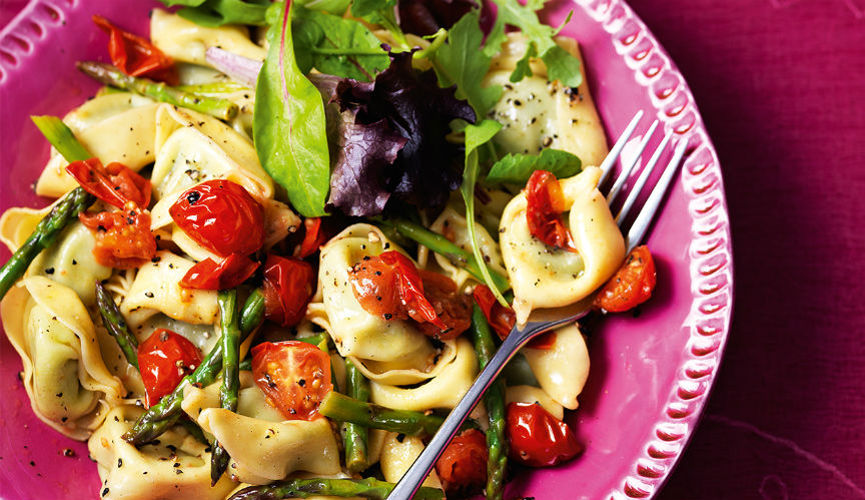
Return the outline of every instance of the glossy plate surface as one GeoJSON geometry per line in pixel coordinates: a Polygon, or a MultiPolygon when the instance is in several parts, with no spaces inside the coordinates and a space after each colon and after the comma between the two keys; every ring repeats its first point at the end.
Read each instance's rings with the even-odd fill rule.
{"type": "MultiPolygon", "coordinates": [[[[716,373],[728,334],[732,304],[732,257],[728,219],[720,169],[716,155],[687,85],[657,41],[623,1],[577,0],[556,2],[549,19],[556,25],[573,9],[573,19],[564,32],[581,43],[595,100],[609,136],[614,139],[638,108],[646,111],[642,131],[653,116],[690,143],[690,153],[648,241],[656,257],[659,277],[657,295],[638,314],[606,319],[592,333],[589,344],[592,368],[579,411],[567,416],[587,450],[579,459],[554,469],[518,473],[510,484],[507,499],[519,495],[547,499],[651,498],[669,474],[696,425],[716,373]]],[[[98,86],[73,68],[78,59],[106,60],[106,36],[91,23],[90,16],[98,12],[130,30],[147,34],[147,12],[157,4],[151,1],[83,0],[33,0],[0,34],[0,207],[45,205],[30,189],[48,156],[48,146],[27,116],[35,114],[63,115],[95,92],[98,86]]],[[[39,421],[31,412],[29,401],[16,375],[22,363],[3,335],[0,344],[0,495],[4,500],[28,500],[34,498],[99,498],[100,486],[95,464],[88,460],[86,444],[68,440],[39,421]],[[64,449],[72,449],[73,457],[64,456],[64,449]]],[[[3,248],[0,257],[5,261],[9,253],[3,248]]]]}

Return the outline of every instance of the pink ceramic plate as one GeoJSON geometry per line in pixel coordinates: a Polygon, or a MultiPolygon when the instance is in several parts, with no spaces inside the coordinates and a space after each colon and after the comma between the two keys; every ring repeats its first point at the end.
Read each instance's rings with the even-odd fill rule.
{"type": "MultiPolygon", "coordinates": [[[[590,340],[592,369],[579,411],[569,416],[587,450],[580,458],[561,467],[517,475],[509,486],[508,499],[518,495],[545,499],[650,498],[669,475],[695,427],[718,368],[729,327],[732,302],[732,255],[727,212],[719,164],[687,85],[656,40],[623,0],[579,0],[576,4],[558,1],[550,20],[560,22],[571,8],[576,13],[564,33],[581,41],[594,97],[607,130],[614,138],[639,108],[690,142],[691,152],[648,241],[658,263],[658,292],[637,318],[627,315],[606,319],[590,340]]],[[[106,37],[91,23],[90,16],[97,12],[134,31],[147,34],[147,12],[157,4],[153,1],[81,0],[33,0],[0,35],[0,204],[4,210],[12,205],[44,206],[30,189],[47,157],[49,147],[27,117],[34,114],[62,115],[94,93],[98,86],[75,70],[73,62],[84,59],[106,59],[106,37]]],[[[86,445],[66,439],[40,422],[32,413],[26,394],[16,376],[22,365],[4,335],[0,351],[0,492],[5,500],[40,498],[98,498],[100,487],[95,464],[88,460],[86,445]]]]}

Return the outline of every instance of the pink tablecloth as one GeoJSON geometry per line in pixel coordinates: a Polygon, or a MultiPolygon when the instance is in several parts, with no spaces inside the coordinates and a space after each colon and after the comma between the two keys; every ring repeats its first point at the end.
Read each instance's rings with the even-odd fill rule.
{"type": "Polygon", "coordinates": [[[865,0],[630,0],[633,7],[666,47],[690,84],[720,156],[730,208],[736,271],[736,300],[732,332],[721,371],[704,419],[660,499],[865,499],[865,214],[865,0]]]}
{"type": "MultiPolygon", "coordinates": [[[[660,499],[832,499],[865,498],[865,190],[865,0],[631,0],[632,5],[667,48],[691,85],[724,166],[732,220],[736,268],[736,306],[732,333],[722,370],[703,422],[660,499]]],[[[26,0],[2,0],[4,16],[26,0]]],[[[0,27],[12,19],[0,17],[0,27]]]]}

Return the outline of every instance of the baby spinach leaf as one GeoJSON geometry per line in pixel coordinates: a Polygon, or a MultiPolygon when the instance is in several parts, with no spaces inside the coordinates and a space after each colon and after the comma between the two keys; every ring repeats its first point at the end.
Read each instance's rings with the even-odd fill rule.
{"type": "Polygon", "coordinates": [[[502,305],[509,306],[506,300],[496,285],[487,266],[478,241],[475,229],[475,215],[474,200],[475,186],[479,173],[478,148],[492,139],[503,126],[494,120],[484,120],[476,125],[468,124],[464,127],[465,141],[465,167],[463,175],[463,181],[460,190],[466,206],[466,214],[467,230],[473,253],[485,282],[502,305]]]}
{"type": "Polygon", "coordinates": [[[290,19],[291,5],[290,0],[283,5],[275,4],[269,9],[267,14],[271,27],[268,31],[269,50],[257,81],[253,133],[256,150],[263,166],[273,179],[286,189],[289,199],[296,210],[306,217],[325,216],[325,202],[329,186],[329,154],[326,136],[324,104],[318,89],[305,77],[296,64],[290,19]]]}
{"type": "Polygon", "coordinates": [[[546,170],[552,173],[559,179],[573,176],[581,171],[581,160],[576,156],[566,151],[554,149],[544,149],[539,155],[509,154],[493,164],[485,179],[486,183],[504,183],[525,184],[535,170],[546,170]]]}
{"type": "Polygon", "coordinates": [[[293,15],[292,26],[295,51],[298,65],[303,72],[307,74],[312,67],[323,73],[370,82],[377,73],[387,68],[390,61],[378,38],[360,22],[325,13],[313,11],[303,8],[297,8],[293,15]]]}
{"type": "Polygon", "coordinates": [[[469,102],[478,117],[485,116],[487,111],[500,99],[502,90],[500,86],[494,85],[483,87],[481,83],[491,65],[491,57],[482,52],[483,34],[479,25],[479,13],[471,12],[462,17],[449,31],[447,43],[432,52],[431,59],[439,79],[439,84],[443,87],[457,86],[456,96],[469,102]]]}

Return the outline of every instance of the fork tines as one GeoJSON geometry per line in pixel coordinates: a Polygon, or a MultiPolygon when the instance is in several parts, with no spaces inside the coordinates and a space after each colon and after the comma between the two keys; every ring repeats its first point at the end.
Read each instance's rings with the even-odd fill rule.
{"type": "MultiPolygon", "coordinates": [[[[673,153],[664,170],[635,219],[626,237],[627,247],[629,252],[641,242],[653,219],[685,153],[688,141],[681,139],[676,142],[673,153]]],[[[617,224],[621,228],[653,171],[673,138],[673,132],[667,132],[641,171],[616,215],[617,224]]],[[[606,197],[608,204],[612,205],[620,195],[635,169],[660,122],[656,119],[643,136],[631,161],[623,166],[606,197]]],[[[614,165],[637,126],[644,113],[640,110],[635,115],[614,145],[600,167],[603,173],[599,182],[599,187],[609,178],[614,165]]]]}

